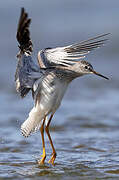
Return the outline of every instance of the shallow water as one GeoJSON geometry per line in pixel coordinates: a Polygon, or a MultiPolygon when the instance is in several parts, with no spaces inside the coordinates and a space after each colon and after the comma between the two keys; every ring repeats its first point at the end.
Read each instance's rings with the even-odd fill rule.
{"type": "Polygon", "coordinates": [[[92,0],[91,2],[82,0],[78,1],[69,0],[57,2],[54,0],[48,5],[46,0],[33,3],[29,0],[29,4],[27,2],[14,0],[10,2],[0,1],[1,32],[0,45],[1,50],[0,71],[0,100],[1,98],[0,112],[0,180],[13,179],[17,180],[22,179],[74,179],[88,180],[99,179],[119,179],[119,85],[118,81],[119,53],[118,49],[119,45],[119,37],[118,33],[119,25],[118,19],[119,15],[118,12],[119,2],[107,1],[101,1],[100,5],[97,1],[92,0]],[[103,32],[111,32],[110,40],[105,47],[95,51],[89,55],[87,60],[92,63],[95,69],[100,72],[109,77],[111,81],[107,81],[93,75],[80,78],[72,82],[64,98],[61,106],[56,113],[52,121],[50,129],[53,140],[57,153],[57,157],[54,166],[48,164],[51,154],[51,149],[47,137],[45,137],[46,141],[47,158],[44,166],[37,166],[36,160],[40,158],[42,151],[41,137],[39,132],[26,139],[20,134],[20,125],[26,118],[33,105],[31,94],[22,101],[16,93],[14,83],[14,75],[16,64],[15,56],[17,51],[17,44],[15,38],[17,23],[20,9],[23,5],[26,8],[33,20],[31,28],[32,37],[34,44],[34,56],[38,49],[50,46],[63,45],[72,42],[85,39],[103,32]]]}

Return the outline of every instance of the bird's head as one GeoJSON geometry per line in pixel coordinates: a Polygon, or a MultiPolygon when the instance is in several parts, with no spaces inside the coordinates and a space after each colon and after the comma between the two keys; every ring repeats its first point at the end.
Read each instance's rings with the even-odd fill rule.
{"type": "Polygon", "coordinates": [[[77,76],[81,76],[87,74],[94,74],[99,76],[108,80],[110,78],[106,78],[108,77],[102,75],[102,74],[99,73],[94,70],[92,65],[86,61],[82,60],[80,61],[73,66],[75,66],[74,70],[75,68],[75,72],[79,75],[77,76]]]}

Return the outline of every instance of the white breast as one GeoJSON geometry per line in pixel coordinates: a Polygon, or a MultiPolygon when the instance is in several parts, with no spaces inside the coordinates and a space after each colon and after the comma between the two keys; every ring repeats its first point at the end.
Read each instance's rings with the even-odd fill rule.
{"type": "Polygon", "coordinates": [[[47,115],[52,112],[53,114],[56,111],[59,106],[64,95],[67,88],[68,84],[67,82],[64,82],[58,78],[53,74],[49,74],[46,78],[45,77],[42,83],[41,96],[39,104],[41,110],[42,109],[43,112],[44,110],[46,115],[47,115]]]}

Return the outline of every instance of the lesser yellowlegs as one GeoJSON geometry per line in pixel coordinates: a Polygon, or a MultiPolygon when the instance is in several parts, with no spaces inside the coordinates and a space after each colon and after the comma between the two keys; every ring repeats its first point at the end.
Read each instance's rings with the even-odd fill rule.
{"type": "Polygon", "coordinates": [[[56,153],[49,131],[49,126],[52,118],[54,114],[60,105],[61,101],[70,82],[74,79],[81,76],[88,74],[95,74],[104,78],[108,80],[108,78],[96,72],[93,68],[91,64],[84,60],[86,54],[87,54],[92,50],[99,47],[104,44],[107,39],[102,39],[109,34],[104,34],[78,43],[63,47],[51,48],[47,48],[38,52],[38,65],[35,64],[31,56],[33,49],[32,40],[31,42],[29,27],[31,21],[28,17],[27,13],[25,12],[24,8],[22,8],[17,31],[17,39],[19,43],[19,48],[20,50],[17,56],[18,60],[17,70],[15,75],[16,87],[17,91],[20,93],[21,97],[25,97],[27,93],[31,90],[35,104],[28,117],[25,121],[21,126],[22,134],[27,138],[31,133],[40,129],[41,133],[43,149],[43,154],[41,160],[38,161],[39,164],[43,164],[45,160],[46,156],[44,136],[44,127],[48,136],[52,149],[52,156],[48,163],[53,164],[56,157],[56,153]],[[47,115],[50,115],[50,119],[46,121],[47,115]]]}

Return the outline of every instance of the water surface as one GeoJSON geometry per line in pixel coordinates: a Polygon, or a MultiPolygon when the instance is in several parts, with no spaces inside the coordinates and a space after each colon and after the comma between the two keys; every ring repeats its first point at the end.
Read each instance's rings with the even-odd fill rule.
{"type": "Polygon", "coordinates": [[[17,180],[22,179],[74,179],[88,180],[99,179],[119,179],[119,85],[118,81],[119,53],[119,36],[118,34],[119,24],[118,20],[119,16],[118,10],[119,6],[119,1],[112,2],[107,0],[98,2],[93,0],[89,2],[88,0],[84,1],[83,0],[77,1],[72,0],[58,1],[52,0],[49,4],[46,0],[33,3],[31,0],[27,1],[19,1],[14,0],[10,1],[0,1],[0,18],[1,24],[0,47],[1,51],[0,70],[0,97],[1,101],[0,110],[0,179],[13,179],[17,180]],[[20,134],[20,126],[27,117],[29,112],[33,105],[31,94],[22,101],[16,93],[14,83],[14,75],[16,64],[17,45],[15,36],[20,8],[24,6],[32,18],[31,33],[34,45],[34,52],[33,56],[35,57],[38,50],[40,48],[64,45],[91,37],[101,33],[111,32],[110,39],[106,46],[95,51],[88,56],[87,60],[92,63],[95,69],[100,72],[109,77],[110,82],[92,75],[80,78],[72,82],[64,98],[61,106],[55,115],[52,121],[50,130],[57,153],[57,158],[55,162],[55,167],[47,163],[51,155],[51,148],[46,136],[47,159],[45,165],[41,166],[37,165],[36,160],[40,158],[42,151],[41,137],[39,132],[26,139],[20,134]]]}

